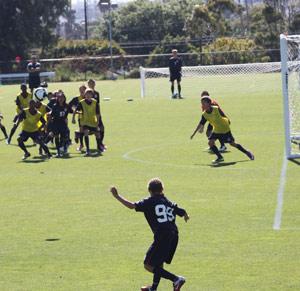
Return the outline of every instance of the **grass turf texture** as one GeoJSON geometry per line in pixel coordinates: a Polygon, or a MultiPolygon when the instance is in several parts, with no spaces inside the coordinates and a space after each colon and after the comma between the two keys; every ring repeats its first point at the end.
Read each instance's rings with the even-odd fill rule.
{"type": "MultiPolygon", "coordinates": [[[[188,210],[191,220],[186,224],[180,219],[176,220],[180,230],[180,243],[172,265],[165,268],[187,277],[186,290],[300,290],[300,226],[299,165],[289,161],[284,199],[282,227],[280,231],[272,231],[283,153],[283,137],[282,104],[279,74],[244,78],[208,78],[189,84],[189,80],[183,80],[183,95],[188,98],[184,100],[169,100],[169,86],[166,80],[151,80],[148,90],[158,97],[139,99],[139,80],[97,82],[97,87],[103,97],[110,97],[111,101],[100,103],[106,130],[105,142],[109,147],[102,157],[84,158],[71,147],[70,159],[39,160],[37,147],[28,148],[33,156],[26,162],[21,162],[22,151],[16,146],[16,133],[10,146],[0,141],[0,169],[1,257],[0,290],[101,290],[128,291],[139,290],[140,286],[152,282],[152,275],[143,270],[142,262],[144,254],[152,240],[152,235],[143,215],[127,210],[111,197],[108,189],[111,184],[117,185],[122,193],[130,199],[135,201],[147,195],[146,184],[150,178],[158,176],[165,182],[165,193],[169,198],[188,210]],[[224,166],[212,167],[210,163],[214,156],[206,152],[207,138],[197,134],[192,142],[188,139],[200,118],[199,92],[206,88],[219,102],[232,121],[232,131],[237,141],[254,152],[256,160],[251,162],[240,152],[234,149],[224,155],[225,161],[224,166]],[[127,102],[127,98],[134,98],[134,102],[127,102]]],[[[9,131],[15,110],[14,99],[19,90],[18,86],[1,86],[0,91],[0,109],[4,116],[3,123],[9,131]]],[[[51,83],[49,90],[62,88],[69,99],[76,94],[80,83],[51,83]]],[[[171,284],[162,279],[159,290],[171,290],[171,284]]],[[[71,124],[72,138],[75,127],[71,124]]],[[[92,149],[96,144],[92,136],[92,149]]]]}

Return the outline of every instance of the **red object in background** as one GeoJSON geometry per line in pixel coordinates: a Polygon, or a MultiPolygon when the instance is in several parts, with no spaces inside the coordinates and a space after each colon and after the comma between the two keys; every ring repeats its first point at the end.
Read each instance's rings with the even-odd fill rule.
{"type": "Polygon", "coordinates": [[[16,56],[15,59],[16,63],[20,63],[21,61],[21,57],[20,56],[16,56]]]}

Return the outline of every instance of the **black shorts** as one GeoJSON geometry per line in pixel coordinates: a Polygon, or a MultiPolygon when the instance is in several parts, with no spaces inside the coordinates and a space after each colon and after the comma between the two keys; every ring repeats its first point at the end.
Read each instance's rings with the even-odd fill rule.
{"type": "Polygon", "coordinates": [[[92,127],[84,125],[82,126],[83,128],[83,130],[88,130],[93,133],[98,132],[98,131],[97,127],[92,127]]]}
{"type": "Polygon", "coordinates": [[[170,75],[170,81],[173,82],[176,80],[178,82],[182,81],[181,80],[181,74],[173,74],[175,75],[170,75]]]}
{"type": "Polygon", "coordinates": [[[207,138],[210,140],[218,140],[223,142],[224,143],[231,143],[235,141],[235,140],[232,134],[231,135],[231,131],[228,132],[224,134],[218,133],[216,133],[212,132],[210,136],[207,138]]]}
{"type": "Polygon", "coordinates": [[[52,123],[51,128],[51,133],[52,131],[54,135],[56,135],[67,136],[69,133],[69,128],[64,124],[60,124],[52,123]]]}
{"type": "Polygon", "coordinates": [[[174,254],[175,254],[178,243],[178,233],[174,231],[160,231],[154,235],[154,241],[149,248],[147,252],[144,260],[144,264],[151,265],[149,266],[156,267],[161,266],[164,262],[168,264],[170,264],[172,261],[174,254]]]}
{"type": "Polygon", "coordinates": [[[28,132],[23,130],[19,135],[19,138],[20,136],[25,143],[30,137],[33,141],[34,141],[38,143],[41,142],[41,135],[39,131],[32,132],[28,132]]]}

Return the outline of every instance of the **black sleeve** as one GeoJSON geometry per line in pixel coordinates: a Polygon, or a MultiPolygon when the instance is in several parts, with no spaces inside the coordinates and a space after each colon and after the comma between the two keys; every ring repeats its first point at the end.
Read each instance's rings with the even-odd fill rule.
{"type": "Polygon", "coordinates": [[[220,107],[218,107],[219,112],[222,117],[226,117],[226,116],[222,110],[221,111],[220,107]]]}
{"type": "Polygon", "coordinates": [[[15,101],[16,105],[19,106],[20,106],[20,102],[18,96],[15,101]]]}
{"type": "Polygon", "coordinates": [[[179,216],[182,217],[186,214],[186,210],[177,206],[176,204],[174,208],[174,213],[179,216]]]}
{"type": "Polygon", "coordinates": [[[79,103],[76,108],[76,110],[80,111],[84,111],[83,110],[81,103],[79,103]]]}
{"type": "Polygon", "coordinates": [[[205,117],[203,115],[200,122],[201,125],[205,125],[205,124],[207,121],[205,117]]]}
{"type": "Polygon", "coordinates": [[[26,118],[26,114],[25,111],[21,111],[21,112],[18,117],[18,120],[21,121],[25,119],[26,118]]]}
{"type": "Polygon", "coordinates": [[[99,104],[97,104],[96,109],[96,114],[99,115],[100,115],[100,108],[99,104]]]}
{"type": "Polygon", "coordinates": [[[69,106],[71,107],[74,107],[78,105],[78,97],[76,97],[72,98],[73,99],[69,102],[69,106]]]}
{"type": "Polygon", "coordinates": [[[73,113],[72,106],[71,108],[70,104],[66,104],[67,106],[68,113],[73,113]]]}
{"type": "Polygon", "coordinates": [[[145,199],[141,200],[135,203],[135,211],[140,212],[145,212],[147,210],[149,202],[148,204],[149,199],[148,201],[148,199],[145,199]]]}

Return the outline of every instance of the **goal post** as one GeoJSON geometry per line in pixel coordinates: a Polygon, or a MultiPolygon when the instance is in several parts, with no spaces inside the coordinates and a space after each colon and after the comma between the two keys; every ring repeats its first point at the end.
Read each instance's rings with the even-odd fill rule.
{"type": "Polygon", "coordinates": [[[286,157],[287,159],[300,158],[300,35],[288,35],[280,34],[281,73],[282,83],[282,90],[284,114],[285,145],[286,157]]]}

